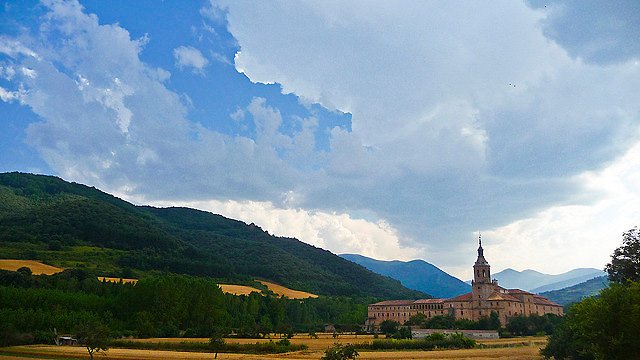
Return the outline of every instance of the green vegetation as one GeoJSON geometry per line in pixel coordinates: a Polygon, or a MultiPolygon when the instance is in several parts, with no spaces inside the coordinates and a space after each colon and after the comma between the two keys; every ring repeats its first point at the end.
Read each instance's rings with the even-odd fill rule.
{"type": "Polygon", "coordinates": [[[636,359],[640,353],[640,342],[638,338],[640,331],[640,285],[638,261],[640,260],[640,239],[638,229],[636,228],[623,234],[623,246],[615,250],[612,256],[612,262],[605,267],[613,284],[601,291],[599,296],[585,299],[571,307],[564,320],[549,339],[548,344],[541,352],[547,359],[553,357],[557,360],[569,359],[578,360],[605,359],[636,359]]]}
{"type": "Polygon", "coordinates": [[[182,342],[144,342],[125,340],[115,340],[111,342],[111,346],[115,348],[154,350],[189,351],[194,352],[236,353],[263,354],[282,353],[294,351],[306,350],[308,347],[303,344],[296,345],[291,343],[286,338],[279,341],[259,342],[249,344],[227,343],[223,341],[201,342],[190,342],[186,341],[182,342]]]}
{"type": "Polygon", "coordinates": [[[564,322],[550,338],[547,346],[541,353],[547,358],[553,357],[558,360],[567,359],[581,360],[592,359],[635,359],[640,353],[640,342],[638,338],[640,331],[640,282],[634,282],[624,285],[615,283],[601,292],[600,296],[586,299],[572,306],[564,322]]]}
{"type": "Polygon", "coordinates": [[[345,360],[356,359],[359,355],[353,344],[336,344],[336,345],[326,350],[321,360],[345,360]]]}
{"type": "Polygon", "coordinates": [[[422,339],[374,339],[371,344],[359,344],[355,347],[359,349],[382,350],[423,350],[446,349],[455,349],[472,348],[476,346],[476,341],[463,336],[461,333],[449,334],[434,333],[422,339]]]}
{"type": "Polygon", "coordinates": [[[436,316],[429,318],[421,314],[416,315],[411,317],[407,325],[414,325],[422,327],[420,328],[437,329],[447,329],[451,330],[462,329],[471,329],[475,330],[479,329],[484,330],[495,330],[499,329],[500,325],[498,314],[493,311],[490,316],[481,318],[479,321],[475,321],[464,319],[456,319],[452,316],[447,315],[441,316],[436,316]]]}
{"type": "Polygon", "coordinates": [[[366,319],[366,305],[350,298],[340,297],[323,297],[301,301],[256,294],[237,296],[223,293],[213,280],[205,278],[171,274],[144,277],[136,284],[101,283],[90,272],[81,269],[64,271],[54,275],[30,275],[18,272],[0,271],[0,346],[34,343],[53,343],[55,328],[59,334],[84,334],[78,327],[84,324],[103,324],[112,337],[130,336],[143,337],[213,337],[217,334],[227,334],[232,333],[248,337],[260,337],[261,333],[277,332],[282,333],[316,331],[321,330],[326,323],[334,323],[346,329],[353,329],[366,319]]]}
{"type": "Polygon", "coordinates": [[[0,258],[27,259],[41,260],[61,267],[80,267],[100,270],[105,275],[119,276],[125,272],[139,276],[157,271],[216,278],[239,283],[260,279],[266,279],[291,288],[322,295],[387,298],[395,297],[420,298],[427,295],[403,287],[398,281],[378,275],[331,253],[290,238],[272,236],[258,227],[210,213],[184,208],[162,209],[133,205],[94,188],[67,182],[55,177],[15,173],[2,173],[0,179],[0,258]]]}
{"type": "Polygon", "coordinates": [[[504,333],[501,335],[522,336],[545,335],[550,335],[555,333],[556,329],[563,321],[562,317],[552,314],[547,314],[540,316],[535,314],[530,316],[524,316],[520,315],[512,317],[506,327],[508,333],[504,333]]]}
{"type": "Polygon", "coordinates": [[[619,283],[623,283],[627,281],[640,281],[640,231],[637,227],[628,231],[623,234],[623,244],[615,250],[611,257],[612,258],[611,263],[607,264],[605,270],[608,274],[609,280],[619,283]]]}
{"type": "Polygon", "coordinates": [[[600,291],[608,286],[610,282],[606,277],[602,276],[603,277],[597,277],[576,285],[562,289],[540,293],[541,295],[547,297],[552,301],[565,306],[575,303],[585,298],[596,296],[600,291]]]}
{"type": "Polygon", "coordinates": [[[92,322],[90,323],[85,323],[79,324],[76,330],[76,336],[79,343],[85,346],[92,360],[94,357],[94,353],[101,351],[107,351],[110,338],[110,331],[108,327],[101,323],[97,322],[92,322]]]}

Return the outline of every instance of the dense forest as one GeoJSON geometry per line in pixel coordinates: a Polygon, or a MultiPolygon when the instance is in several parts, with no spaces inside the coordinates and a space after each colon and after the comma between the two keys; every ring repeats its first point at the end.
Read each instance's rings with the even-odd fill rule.
{"type": "Polygon", "coordinates": [[[183,275],[168,274],[143,278],[136,284],[100,283],[95,276],[84,270],[69,270],[53,275],[31,275],[26,268],[16,272],[0,271],[0,346],[25,343],[52,343],[55,331],[59,334],[74,334],[79,327],[97,324],[106,325],[112,337],[128,336],[147,337],[210,337],[213,333],[233,334],[249,337],[258,337],[262,334],[296,332],[321,331],[326,323],[336,324],[338,330],[352,331],[358,329],[366,316],[366,299],[356,299],[344,297],[322,297],[303,301],[253,293],[247,296],[237,296],[223,293],[213,280],[205,278],[183,275]]]}
{"type": "Polygon", "coordinates": [[[101,271],[108,275],[139,275],[152,271],[158,271],[207,277],[238,282],[265,279],[296,289],[323,295],[388,298],[423,298],[429,295],[403,287],[399,281],[379,275],[329,252],[290,238],[272,236],[257,226],[201,211],[185,208],[170,208],[162,209],[144,206],[136,206],[91,187],[67,182],[55,177],[17,173],[2,173],[0,177],[0,258],[29,259],[40,260],[66,268],[78,266],[101,271]]]}
{"type": "Polygon", "coordinates": [[[213,332],[252,337],[271,332],[320,331],[327,324],[334,324],[339,330],[354,330],[364,323],[367,303],[393,297],[420,298],[428,295],[405,288],[398,281],[381,276],[331,253],[291,238],[273,236],[256,226],[209,213],[185,208],[162,209],[145,206],[136,206],[91,187],[67,182],[55,177],[15,173],[0,174],[0,259],[38,260],[67,270],[54,275],[33,275],[27,267],[16,272],[0,271],[0,338],[3,344],[51,342],[55,334],[74,334],[78,328],[101,324],[106,325],[112,337],[127,336],[153,337],[182,336],[211,336],[213,332]],[[222,293],[217,283],[245,284],[266,290],[256,279],[269,280],[291,288],[321,295],[318,299],[293,300],[278,297],[268,291],[239,296],[222,293]],[[98,276],[134,277],[139,279],[136,285],[98,282],[98,276]]]}

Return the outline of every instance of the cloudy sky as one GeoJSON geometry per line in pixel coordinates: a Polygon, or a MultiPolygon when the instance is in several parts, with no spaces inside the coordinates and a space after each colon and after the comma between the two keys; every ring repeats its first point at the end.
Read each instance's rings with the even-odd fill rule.
{"type": "Polygon", "coordinates": [[[274,234],[290,236],[337,253],[357,253],[380,259],[424,259],[463,279],[470,278],[478,231],[482,231],[487,257],[495,272],[507,267],[557,273],[580,267],[603,267],[624,232],[640,223],[640,3],[634,0],[610,2],[573,0],[464,2],[280,1],[57,1],[3,1],[0,10],[0,171],[23,171],[49,174],[95,186],[139,204],[192,206],[255,223],[274,234]]]}

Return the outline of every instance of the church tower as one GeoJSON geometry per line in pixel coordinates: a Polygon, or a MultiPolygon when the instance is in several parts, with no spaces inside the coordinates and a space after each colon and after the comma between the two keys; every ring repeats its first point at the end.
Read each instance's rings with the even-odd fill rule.
{"type": "Polygon", "coordinates": [[[490,307],[490,302],[486,300],[495,290],[495,286],[491,280],[490,265],[484,257],[481,239],[481,235],[479,235],[478,257],[473,267],[474,274],[474,278],[472,282],[472,319],[477,321],[481,318],[489,315],[491,310],[490,307]]]}
{"type": "Polygon", "coordinates": [[[474,271],[474,279],[473,283],[480,284],[484,283],[491,284],[490,266],[484,257],[482,245],[481,240],[481,234],[479,234],[479,240],[478,257],[473,267],[474,271]]]}

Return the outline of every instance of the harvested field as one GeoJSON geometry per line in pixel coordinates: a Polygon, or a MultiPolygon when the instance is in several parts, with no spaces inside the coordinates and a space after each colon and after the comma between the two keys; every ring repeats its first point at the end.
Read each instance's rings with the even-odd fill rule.
{"type": "Polygon", "coordinates": [[[261,290],[248,286],[241,285],[225,284],[218,284],[223,292],[228,293],[235,295],[248,295],[253,292],[261,293],[261,290]]]}
{"type": "Polygon", "coordinates": [[[63,271],[64,269],[42,263],[37,261],[31,260],[0,260],[0,270],[15,271],[22,267],[27,267],[31,270],[34,275],[42,275],[40,274],[51,275],[63,271]]]}
{"type": "MultiPolygon", "coordinates": [[[[490,359],[505,360],[509,359],[530,360],[541,360],[538,346],[522,346],[516,347],[489,349],[451,350],[437,351],[408,351],[386,352],[360,352],[358,359],[390,360],[395,359],[448,359],[471,360],[486,360],[490,359]]],[[[32,357],[73,358],[88,358],[86,349],[79,347],[43,345],[31,345],[0,348],[0,359],[5,360],[32,357]]],[[[110,349],[103,355],[99,353],[98,358],[109,359],[139,360],[176,359],[211,359],[215,356],[211,353],[162,351],[121,349],[110,349]]],[[[284,354],[262,355],[219,353],[217,359],[241,359],[248,360],[271,359],[280,359],[301,360],[318,359],[323,355],[323,350],[310,350],[284,354]]]]}
{"type": "Polygon", "coordinates": [[[138,279],[121,278],[107,277],[98,277],[98,279],[100,282],[107,281],[105,282],[121,283],[119,282],[128,283],[132,283],[134,284],[138,282],[138,279]]]}
{"type": "Polygon", "coordinates": [[[317,298],[317,295],[302,291],[294,290],[287,288],[281,285],[276,284],[265,281],[257,280],[261,283],[266,286],[271,291],[279,295],[289,297],[287,298],[294,299],[317,298]]]}

